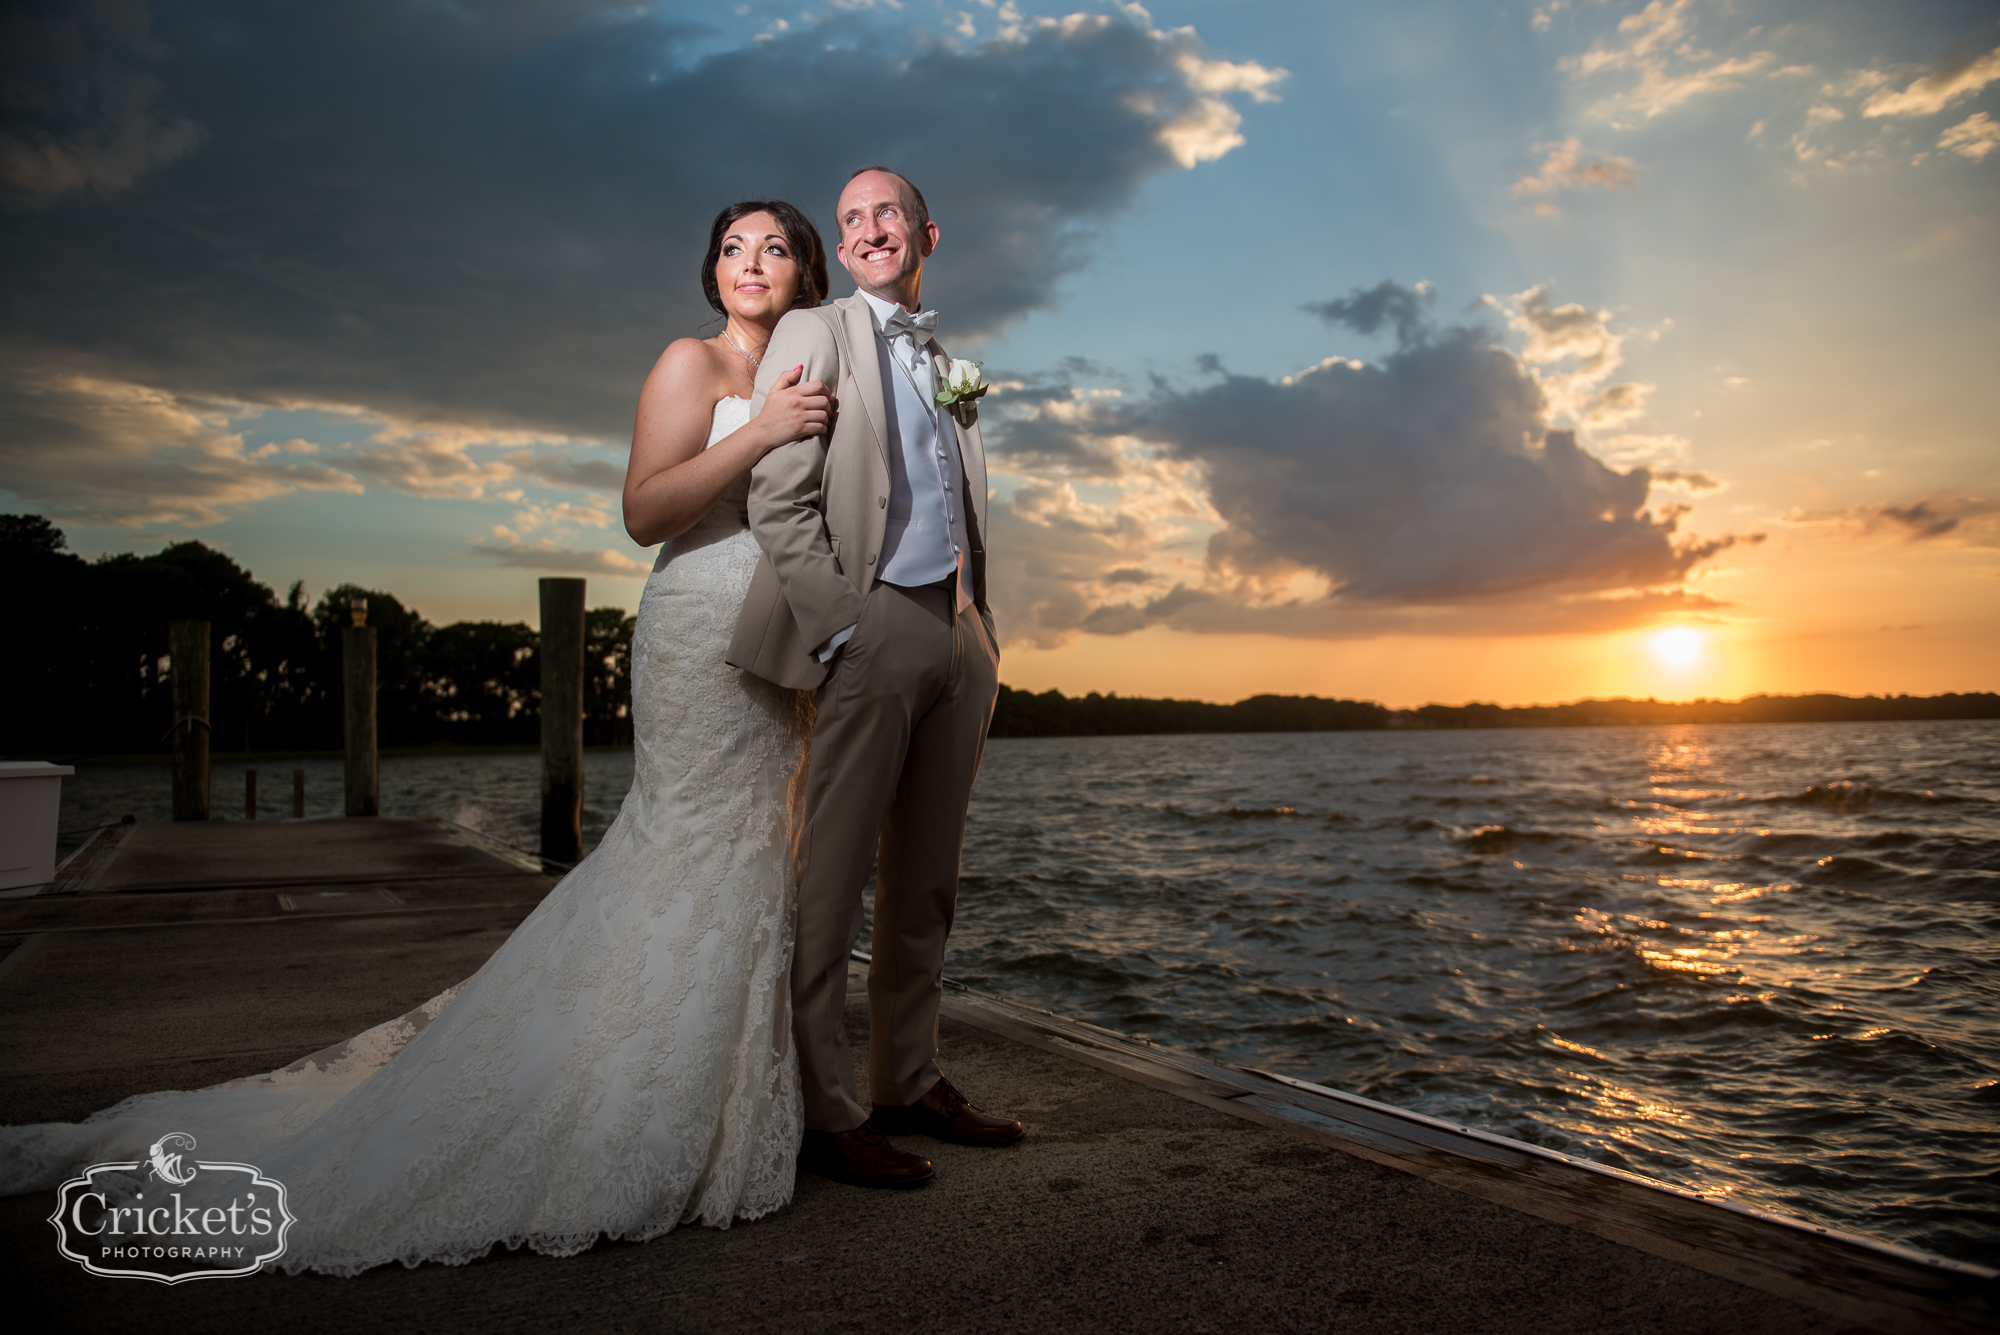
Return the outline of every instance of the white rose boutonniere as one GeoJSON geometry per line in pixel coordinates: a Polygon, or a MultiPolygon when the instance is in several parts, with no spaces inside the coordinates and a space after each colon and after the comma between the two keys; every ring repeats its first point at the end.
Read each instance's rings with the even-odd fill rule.
{"type": "Polygon", "coordinates": [[[961,426],[971,427],[977,419],[977,400],[986,394],[989,387],[983,380],[980,363],[964,359],[948,359],[948,366],[944,368],[940,386],[935,396],[939,404],[948,407],[961,426]]]}

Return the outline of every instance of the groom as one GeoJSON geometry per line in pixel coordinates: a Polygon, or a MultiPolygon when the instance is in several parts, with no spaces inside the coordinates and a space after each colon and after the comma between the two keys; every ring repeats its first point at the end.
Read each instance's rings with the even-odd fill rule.
{"type": "Polygon", "coordinates": [[[935,1061],[944,954],[954,913],[966,809],[996,695],[998,649],[985,589],[986,472],[980,432],[934,402],[949,360],[933,336],[938,315],[919,311],[923,264],[940,239],[920,192],[898,173],[874,166],[855,172],[838,200],[839,258],[860,288],[855,295],[784,317],[761,360],[751,411],[757,413],[775,380],[795,367],[829,386],[841,408],[828,434],[771,450],[752,470],[749,522],[763,551],[726,657],[729,664],[787,687],[819,692],[798,846],[799,886],[792,1004],[807,1126],[801,1162],[823,1175],[863,1186],[914,1186],[934,1176],[930,1161],[895,1148],[883,1135],[918,1132],[963,1145],[1007,1145],[1024,1137],[1020,1122],[979,1112],[942,1075],[935,1061]],[[862,922],[862,891],[872,866],[877,878],[869,984],[871,1109],[858,1098],[843,1030],[848,960],[862,922]]]}

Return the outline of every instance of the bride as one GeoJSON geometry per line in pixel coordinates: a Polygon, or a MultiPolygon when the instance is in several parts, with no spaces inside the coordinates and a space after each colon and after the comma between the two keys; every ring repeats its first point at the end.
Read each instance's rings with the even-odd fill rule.
{"type": "Polygon", "coordinates": [[[169,1131],[192,1132],[206,1154],[254,1163],[286,1186],[296,1221],[281,1266],[348,1276],[390,1261],[468,1263],[499,1243],[569,1256],[605,1237],[642,1241],[690,1220],[720,1227],[775,1211],[791,1198],[802,1115],[789,1012],[792,888],[788,809],[810,731],[810,700],[726,667],[722,655],[759,553],[745,519],[749,467],[771,448],[826,431],[830,406],[821,384],[784,376],[754,420],[748,410],[754,367],[781,316],[824,299],[828,282],[820,238],[792,205],[752,200],[717,216],[701,276],[709,302],[727,321],[716,339],[678,339],[660,356],[641,393],[624,496],[626,527],[640,544],[665,543],[642,597],[632,650],[635,783],[598,849],[566,876],[471,979],[413,1012],[280,1070],[199,1091],[140,1094],[79,1123],[0,1129],[0,1195],[50,1189],[87,1163],[140,1158],[169,1131]]]}

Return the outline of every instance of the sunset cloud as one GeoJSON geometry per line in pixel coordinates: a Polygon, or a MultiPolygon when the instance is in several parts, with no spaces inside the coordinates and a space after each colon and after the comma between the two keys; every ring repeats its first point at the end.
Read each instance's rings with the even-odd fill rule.
{"type": "Polygon", "coordinates": [[[2000,47],[1977,57],[1949,65],[1914,81],[1901,90],[1883,88],[1868,99],[1861,113],[1869,117],[1934,115],[1963,97],[1975,95],[1990,84],[2000,80],[2000,47]]]}
{"type": "MultiPolygon", "coordinates": [[[[616,492],[622,488],[623,466],[580,455],[576,444],[519,433],[382,419],[345,405],[287,403],[267,406],[181,395],[149,386],[46,368],[27,368],[0,376],[0,493],[11,493],[21,504],[74,520],[130,527],[168,521],[207,526],[260,501],[303,489],[359,494],[367,484],[424,498],[521,500],[523,483],[554,491],[616,492]],[[273,407],[373,428],[360,446],[336,445],[295,437],[247,446],[248,431],[273,407]]],[[[590,498],[581,505],[566,501],[535,502],[546,513],[602,526],[603,505],[590,498]]]]}
{"type": "Polygon", "coordinates": [[[1637,165],[1632,159],[1616,155],[1592,156],[1585,155],[1580,139],[1571,138],[1564,141],[1538,145],[1536,151],[1547,154],[1538,171],[1516,181],[1511,192],[1515,197],[1539,197],[1537,212],[1552,213],[1558,211],[1547,198],[1563,191],[1612,190],[1633,186],[1636,182],[1637,165]]]}
{"type": "Polygon", "coordinates": [[[61,520],[133,527],[150,524],[214,525],[243,507],[300,489],[360,493],[363,485],[347,472],[321,464],[286,461],[282,456],[311,454],[309,443],[294,441],[246,451],[243,433],[229,429],[245,405],[188,398],[138,384],[26,366],[0,374],[0,488],[27,506],[61,520]]]}
{"type": "Polygon", "coordinates": [[[1696,42],[1690,0],[1652,0],[1641,9],[1621,18],[1614,36],[1560,62],[1560,67],[1574,78],[1587,81],[1620,80],[1623,86],[1600,101],[1593,110],[1594,119],[1609,120],[1635,113],[1650,120],[1707,94],[1740,87],[1749,76],[1777,70],[1775,55],[1760,49],[1724,57],[1696,42]]]}
{"type": "Polygon", "coordinates": [[[1485,303],[1502,314],[1509,327],[1524,337],[1519,357],[1544,393],[1550,423],[1598,430],[1619,425],[1639,416],[1654,386],[1635,382],[1606,384],[1624,363],[1624,336],[1611,330],[1612,311],[1594,310],[1577,303],[1557,303],[1549,285],[1538,285],[1503,301],[1488,296],[1485,303]]]}
{"type": "Polygon", "coordinates": [[[1980,161],[2000,146],[2000,126],[1986,112],[1978,112],[1943,132],[1938,142],[1938,148],[1975,161],[1980,161]]]}
{"type": "Polygon", "coordinates": [[[589,497],[582,503],[564,501],[551,503],[528,502],[514,514],[514,526],[527,531],[564,526],[576,526],[606,531],[620,523],[620,517],[599,497],[589,497]]]}
{"type": "MultiPolygon", "coordinates": [[[[1184,169],[1219,159],[1246,141],[1239,131],[1242,115],[1221,95],[1243,92],[1259,103],[1278,100],[1271,88],[1286,77],[1286,70],[1268,68],[1253,62],[1236,63],[1202,58],[1195,50],[1182,49],[1174,60],[1187,89],[1199,95],[1158,131],[1160,138],[1184,169]]],[[[1160,34],[1170,40],[1173,34],[1160,34]]]]}
{"type": "Polygon", "coordinates": [[[355,472],[390,488],[420,497],[478,499],[517,476],[515,468],[500,459],[477,459],[463,434],[447,430],[420,430],[405,434],[390,435],[377,444],[358,450],[347,459],[347,466],[355,472]]]}
{"type": "Polygon", "coordinates": [[[1430,624],[1436,607],[1538,606],[1541,624],[1630,623],[1664,607],[1703,603],[1679,586],[1696,568],[1745,537],[1695,538],[1678,532],[1686,506],[1646,507],[1655,482],[1700,492],[1721,486],[1706,472],[1612,468],[1552,423],[1562,411],[1591,412],[1622,357],[1604,312],[1556,302],[1540,287],[1493,306],[1503,311],[1523,343],[1517,352],[1489,328],[1432,323],[1428,290],[1386,282],[1311,308],[1359,334],[1393,333],[1396,346],[1376,363],[1336,357],[1280,381],[1224,373],[1204,388],[1157,387],[1146,399],[1061,397],[1044,390],[1018,427],[1012,415],[991,429],[999,471],[1070,471],[1115,491],[1141,470],[1183,466],[1184,502],[1141,516],[1106,499],[1085,504],[1072,489],[1032,484],[996,507],[994,550],[1022,553],[995,572],[1011,635],[1048,645],[1077,630],[1116,634],[1151,625],[1325,636],[1430,624]],[[1188,538],[1202,528],[1209,534],[1198,554],[1188,538]],[[1125,583],[1106,580],[1109,571],[1134,572],[1125,583]]]}
{"type": "Polygon", "coordinates": [[[421,498],[514,499],[507,488],[525,482],[561,490],[616,492],[622,490],[624,466],[604,459],[578,456],[578,442],[550,441],[526,432],[497,431],[443,423],[414,423],[391,420],[370,435],[368,444],[341,457],[341,465],[379,485],[421,498]]]}
{"type": "MultiPolygon", "coordinates": [[[[1699,6],[1692,0],[1652,0],[1623,16],[1586,49],[1559,59],[1558,66],[1590,101],[1580,108],[1581,120],[1626,130],[1723,91],[1758,88],[1759,118],[1748,128],[1748,141],[1787,149],[1794,171],[1804,167],[1842,169],[1902,160],[1915,167],[1943,152],[1979,161],[2000,145],[2000,130],[1983,111],[1946,130],[1934,146],[1894,123],[1938,114],[2000,82],[2000,48],[1954,60],[1919,75],[1910,64],[1870,65],[1823,77],[1819,65],[1781,55],[1763,44],[1825,51],[1794,23],[1762,21],[1730,37],[1711,34],[1742,11],[1699,6]],[[1796,125],[1789,135],[1766,135],[1774,123],[1796,125]]],[[[1626,159],[1585,159],[1579,137],[1536,146],[1549,155],[1538,172],[1518,178],[1513,195],[1533,201],[1536,214],[1558,216],[1555,196],[1565,190],[1620,187],[1631,183],[1626,159]]],[[[1534,27],[1551,29],[1557,7],[1537,12],[1534,27]]]]}
{"type": "Polygon", "coordinates": [[[1785,142],[1796,162],[1843,169],[1902,158],[1918,167],[1941,152],[1979,161],[2000,145],[2000,129],[1986,112],[1974,112],[1930,140],[1931,131],[1908,123],[1941,113],[2000,81],[2000,47],[1980,55],[1950,62],[1912,80],[1910,65],[1858,67],[1818,83],[1817,94],[1803,111],[1796,130],[1785,142]]]}
{"type": "MultiPolygon", "coordinates": [[[[1206,498],[1199,464],[1165,459],[1129,438],[1107,443],[1081,471],[1100,479],[1107,468],[1116,472],[1116,487],[1085,489],[1103,492],[1103,500],[1086,499],[1065,469],[1043,457],[1042,468],[1058,476],[1034,476],[991,508],[988,581],[996,614],[1008,639],[1049,648],[1065,642],[1080,628],[1101,630],[1128,600],[1206,578],[1199,536],[1221,522],[1206,498]]],[[[1021,467],[1024,455],[1008,454],[997,466],[1011,473],[1021,467]]]]}
{"type": "Polygon", "coordinates": [[[1725,484],[1705,471],[1668,468],[1652,468],[1647,470],[1652,485],[1658,487],[1670,486],[1682,488],[1689,492],[1697,493],[1724,490],[1725,484]]]}

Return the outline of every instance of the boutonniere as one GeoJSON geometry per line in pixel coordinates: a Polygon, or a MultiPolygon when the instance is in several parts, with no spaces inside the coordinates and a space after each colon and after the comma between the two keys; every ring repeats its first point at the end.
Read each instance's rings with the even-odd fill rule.
{"type": "Polygon", "coordinates": [[[948,408],[961,426],[970,427],[975,423],[977,416],[977,400],[986,394],[989,387],[983,380],[979,363],[964,359],[947,359],[949,364],[945,369],[935,399],[939,404],[948,408]]]}

